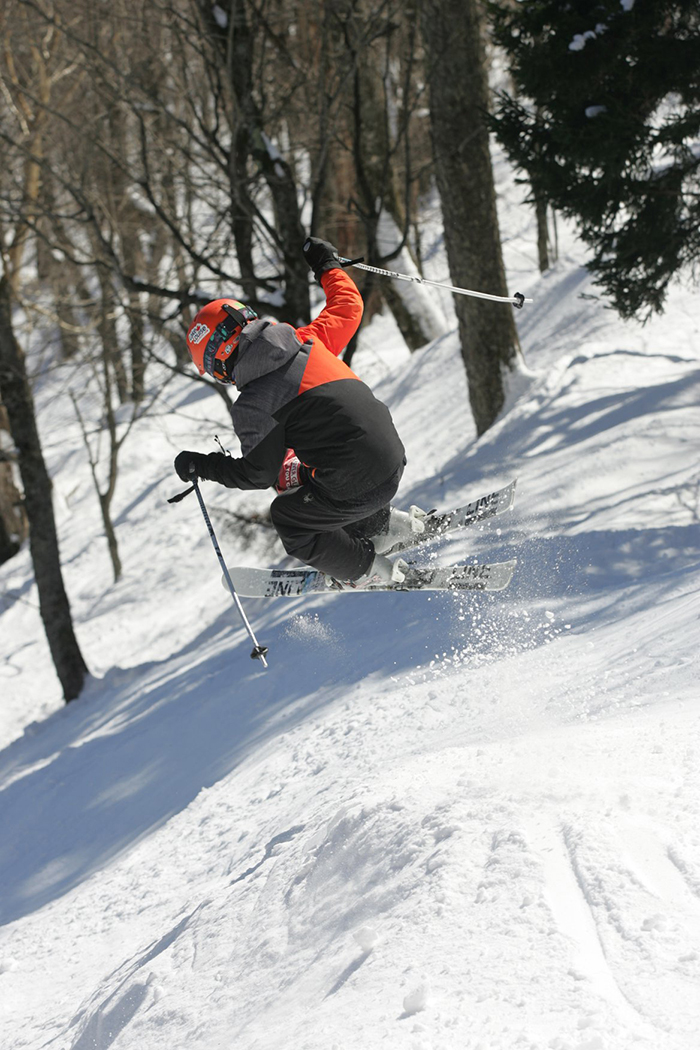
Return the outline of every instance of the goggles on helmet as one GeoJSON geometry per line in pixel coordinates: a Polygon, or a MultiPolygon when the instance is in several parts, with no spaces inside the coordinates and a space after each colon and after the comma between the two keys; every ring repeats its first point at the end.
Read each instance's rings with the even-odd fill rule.
{"type": "Polygon", "coordinates": [[[233,372],[238,356],[238,343],[243,327],[251,321],[257,318],[256,312],[251,308],[235,300],[227,301],[218,300],[209,304],[198,313],[188,333],[187,345],[191,355],[201,374],[207,373],[220,382],[225,383],[234,383],[233,372]]]}

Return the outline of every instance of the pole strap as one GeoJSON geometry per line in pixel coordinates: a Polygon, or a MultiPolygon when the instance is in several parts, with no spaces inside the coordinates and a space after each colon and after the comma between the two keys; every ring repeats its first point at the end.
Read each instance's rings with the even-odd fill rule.
{"type": "Polygon", "coordinates": [[[170,504],[178,503],[184,499],[187,495],[191,494],[194,490],[194,484],[192,486],[170,498],[166,501],[170,504]]]}

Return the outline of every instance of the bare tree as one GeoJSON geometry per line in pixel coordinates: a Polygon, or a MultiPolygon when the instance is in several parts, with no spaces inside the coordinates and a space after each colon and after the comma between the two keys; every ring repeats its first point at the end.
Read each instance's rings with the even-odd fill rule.
{"type": "Polygon", "coordinates": [[[43,457],[24,355],[14,333],[11,306],[20,289],[25,252],[40,210],[41,172],[46,153],[49,109],[70,65],[64,56],[62,35],[52,30],[38,40],[33,36],[27,11],[14,5],[16,32],[7,38],[2,69],[1,84],[6,103],[6,123],[3,127],[3,137],[19,147],[5,155],[0,181],[7,206],[4,218],[3,270],[0,280],[0,388],[7,414],[24,491],[24,503],[30,527],[29,538],[43,624],[66,701],[79,696],[87,671],[75,634],[62,576],[50,481],[43,457]]]}
{"type": "MultiPolygon", "coordinates": [[[[355,0],[351,3],[321,5],[317,21],[312,18],[313,6],[300,4],[301,57],[307,72],[303,111],[290,116],[293,137],[311,160],[310,196],[313,203],[311,233],[329,237],[350,256],[364,255],[369,262],[380,266],[412,254],[419,187],[426,188],[430,157],[422,79],[422,51],[413,5],[395,0],[355,0]]],[[[365,322],[387,303],[410,349],[418,349],[437,335],[428,310],[412,309],[411,298],[403,295],[403,288],[368,273],[357,277],[365,300],[365,322]]],[[[349,362],[356,344],[353,340],[344,357],[349,362]]]]}
{"type": "MultiPolygon", "coordinates": [[[[480,0],[422,0],[422,21],[430,94],[430,111],[436,176],[442,204],[446,247],[453,284],[507,296],[496,203],[487,121],[489,94],[481,30],[482,16],[480,0]]],[[[517,367],[522,355],[511,308],[462,296],[455,296],[462,353],[468,378],[470,404],[479,435],[492,425],[505,403],[504,377],[517,367]]]]}
{"type": "Polygon", "coordinates": [[[5,273],[0,278],[0,386],[18,456],[18,462],[24,490],[24,502],[30,525],[30,547],[39,597],[41,615],[55,667],[67,702],[80,694],[87,671],[73,628],[70,609],[63,582],[51,493],[51,483],[44,461],[35,418],[33,401],[25,369],[24,356],[15,337],[12,325],[10,280],[5,273]]]}

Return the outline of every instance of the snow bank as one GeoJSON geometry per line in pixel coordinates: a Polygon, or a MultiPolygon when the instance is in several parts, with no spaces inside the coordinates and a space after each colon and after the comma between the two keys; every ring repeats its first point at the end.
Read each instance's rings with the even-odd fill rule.
{"type": "MultiPolygon", "coordinates": [[[[694,297],[676,289],[665,316],[642,327],[617,321],[595,298],[571,237],[557,267],[539,278],[530,218],[510,183],[501,182],[509,282],[536,300],[517,317],[530,375],[495,426],[477,442],[468,416],[464,375],[454,331],[409,357],[381,318],[364,336],[354,363],[391,407],[410,454],[401,499],[428,507],[460,503],[517,475],[519,496],[513,514],[420,554],[426,562],[515,554],[520,565],[505,595],[374,595],[246,604],[271,656],[267,674],[250,660],[197,508],[164,502],[178,486],[169,465],[179,447],[210,448],[214,433],[228,433],[218,398],[179,382],[126,446],[115,506],[126,577],[114,587],[79,434],[51,382],[36,391],[56,500],[68,589],[93,679],[83,698],[63,708],[43,637],[27,553],[2,566],[2,710],[0,882],[0,1040],[6,1049],[215,1048],[531,1047],[559,1050],[694,1050],[700,1025],[700,908],[697,627],[700,605],[699,341],[694,297]]],[[[268,529],[238,527],[228,511],[263,512],[270,496],[205,487],[205,494],[229,562],[283,563],[283,552],[268,529]]],[[[438,280],[445,265],[436,222],[427,265],[438,280]]]]}

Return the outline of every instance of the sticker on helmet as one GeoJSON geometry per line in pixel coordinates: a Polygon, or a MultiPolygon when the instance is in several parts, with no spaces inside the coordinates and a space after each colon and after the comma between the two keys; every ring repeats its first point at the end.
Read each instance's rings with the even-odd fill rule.
{"type": "Polygon", "coordinates": [[[189,341],[197,346],[210,332],[210,328],[205,324],[200,322],[195,325],[194,326],[189,334],[189,341]]]}

